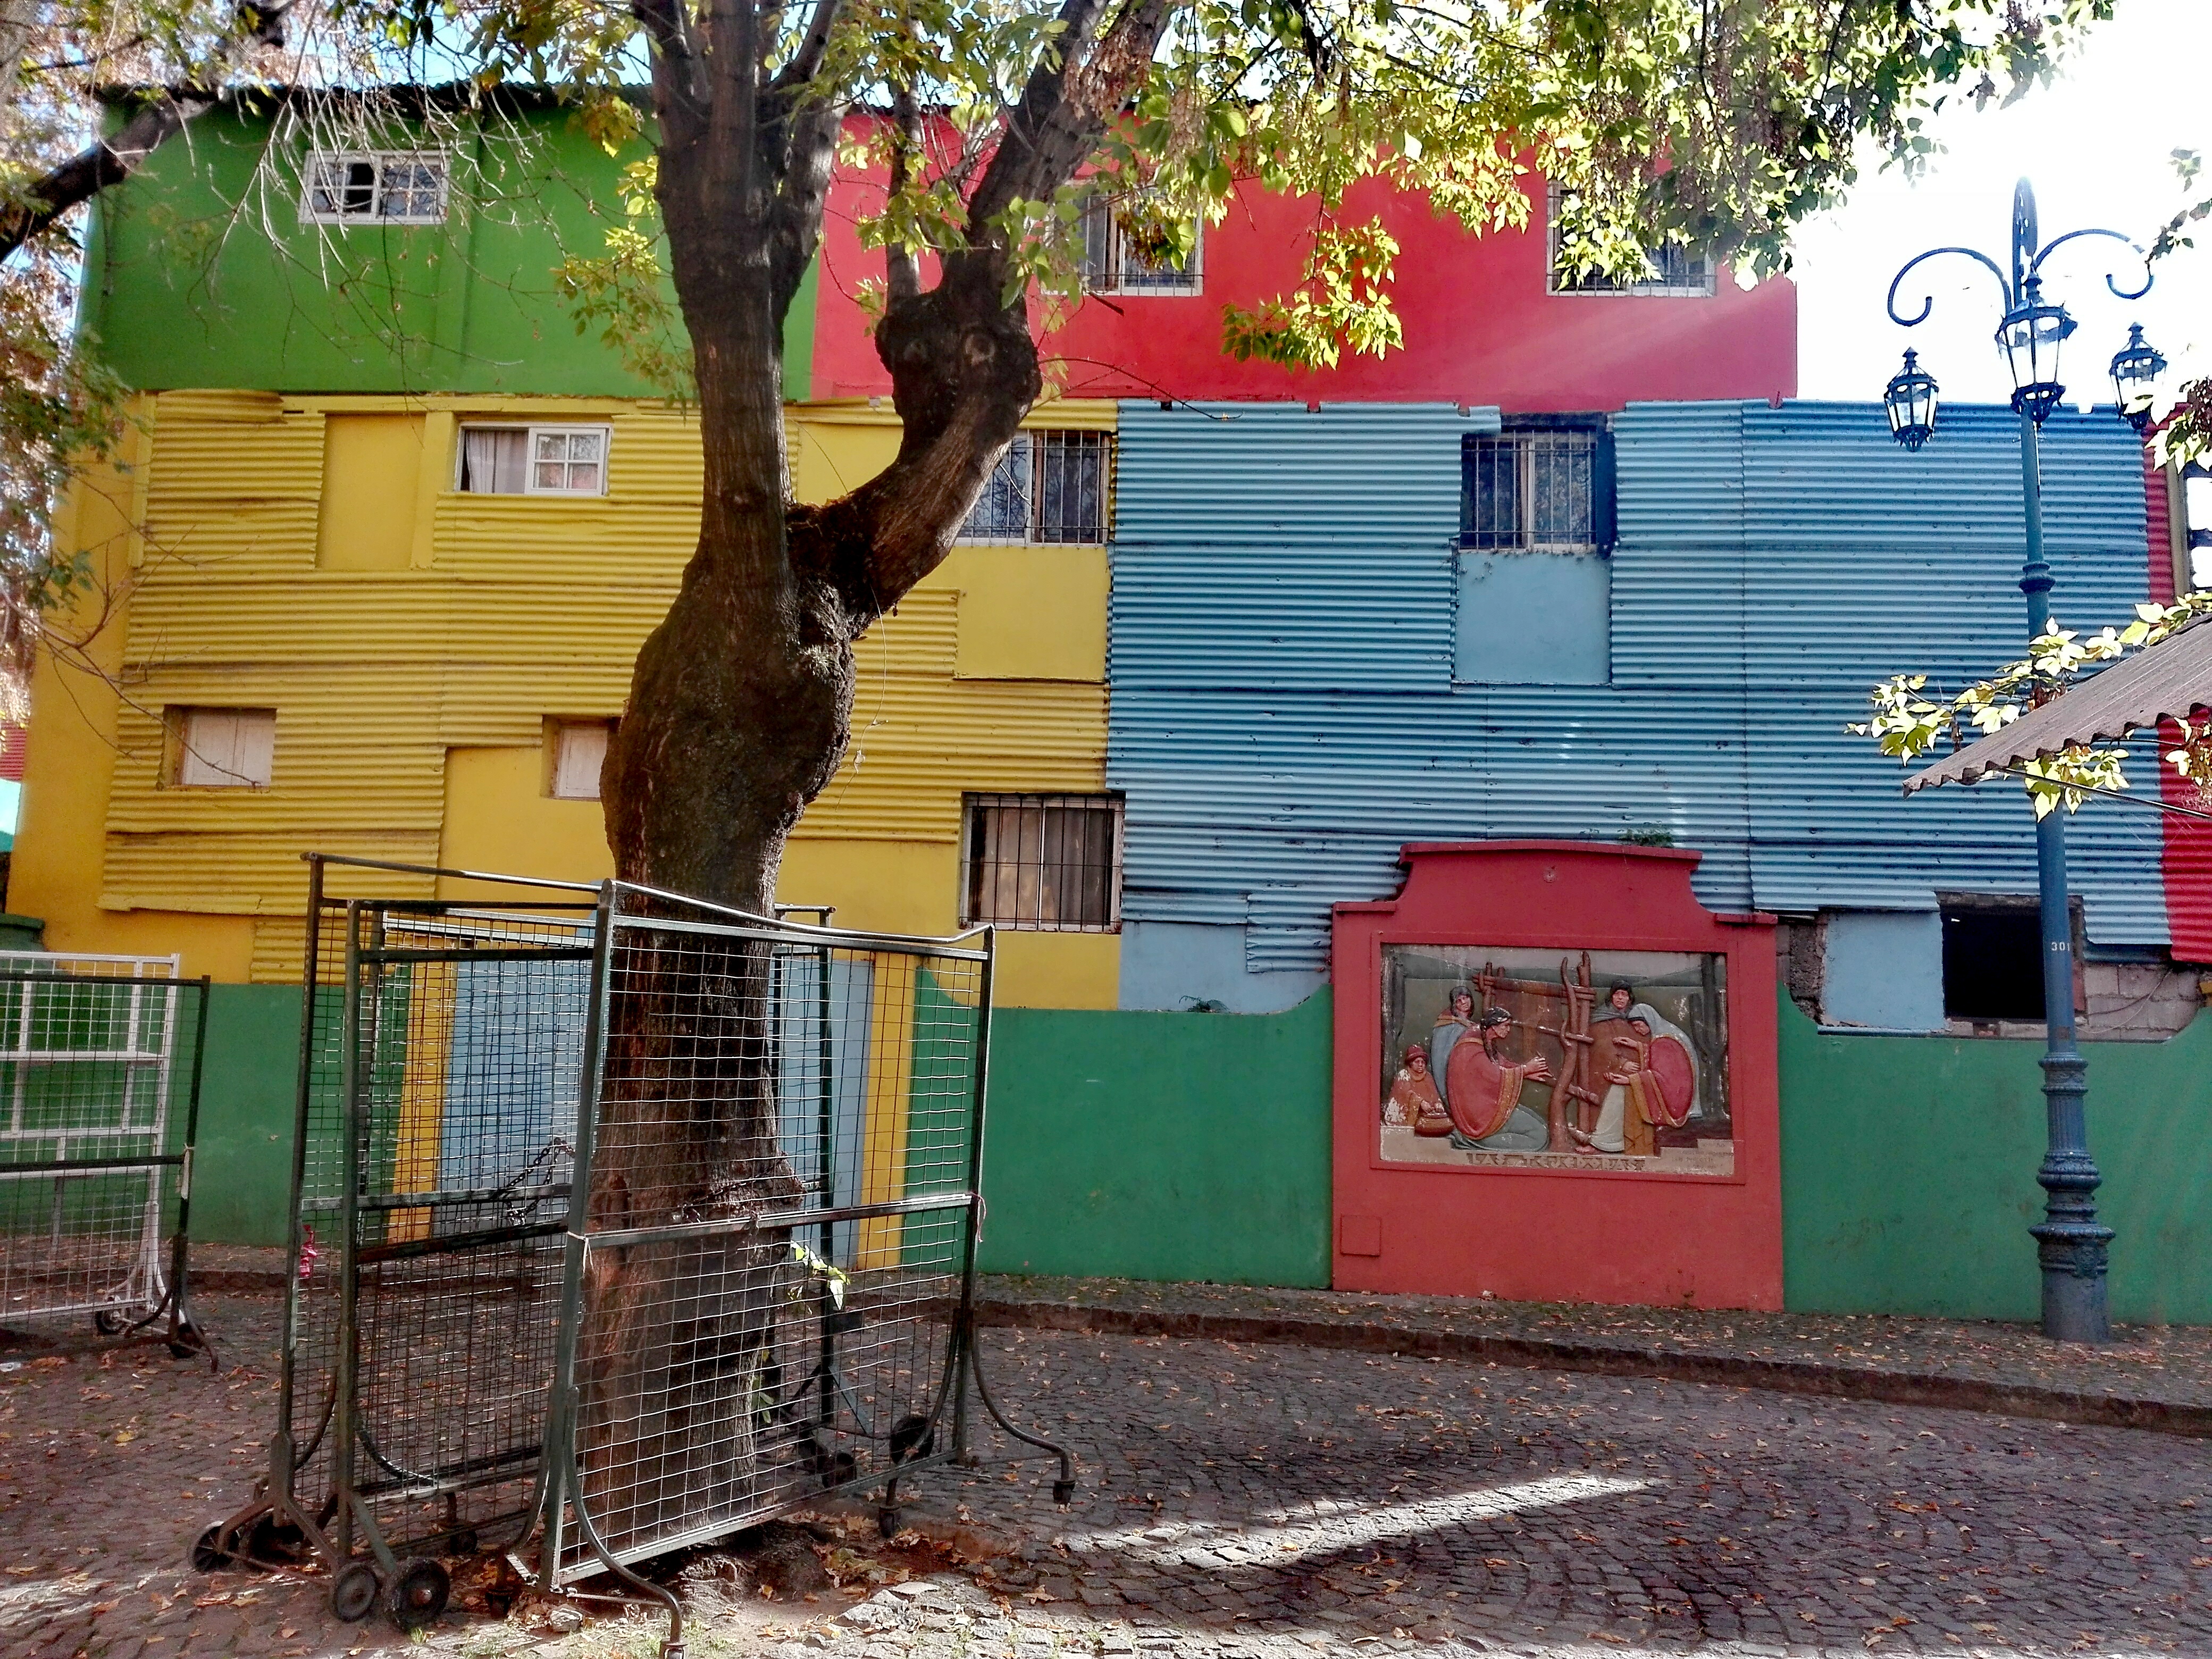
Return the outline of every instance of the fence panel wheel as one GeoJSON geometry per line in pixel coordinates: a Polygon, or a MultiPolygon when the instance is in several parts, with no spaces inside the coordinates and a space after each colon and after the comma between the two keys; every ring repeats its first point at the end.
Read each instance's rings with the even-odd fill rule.
{"type": "Polygon", "coordinates": [[[331,1604],[334,1615],[342,1621],[351,1623],[365,1620],[375,1608],[380,1587],[377,1571],[366,1561],[355,1561],[342,1567],[335,1576],[331,1592],[331,1604]]]}
{"type": "Polygon", "coordinates": [[[229,1553],[224,1547],[224,1525],[218,1523],[207,1528],[196,1537],[191,1551],[191,1563],[196,1571],[206,1573],[216,1571],[229,1560],[229,1553]]]}
{"type": "Polygon", "coordinates": [[[388,1609],[393,1622],[404,1631],[412,1632],[434,1623],[445,1609],[450,1595],[450,1577],[445,1567],[434,1559],[418,1558],[406,1562],[390,1590],[388,1609]]]}

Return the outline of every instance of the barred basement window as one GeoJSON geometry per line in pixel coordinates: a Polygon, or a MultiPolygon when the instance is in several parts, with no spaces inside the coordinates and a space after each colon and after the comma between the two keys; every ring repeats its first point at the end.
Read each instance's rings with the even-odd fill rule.
{"type": "Polygon", "coordinates": [[[1462,440],[1462,547],[1587,553],[1609,548],[1613,539],[1613,484],[1610,434],[1604,431],[1601,416],[1525,417],[1495,436],[1471,436],[1462,440]]]}
{"type": "Polygon", "coordinates": [[[1091,196],[1083,210],[1082,285],[1087,292],[1126,295],[1193,296],[1202,293],[1202,224],[1194,226],[1191,251],[1187,259],[1180,262],[1148,258],[1115,205],[1115,198],[1102,191],[1091,196]]]}
{"type": "Polygon", "coordinates": [[[1562,217],[1570,197],[1554,185],[1548,192],[1548,252],[1549,289],[1553,294],[1678,297],[1709,297],[1715,292],[1715,270],[1711,260],[1685,246],[1671,243],[1644,250],[1653,272],[1644,278],[1620,279],[1594,273],[1571,273],[1561,270],[1562,217]]]}
{"type": "Polygon", "coordinates": [[[1109,526],[1112,442],[1109,433],[1085,430],[1043,430],[1019,432],[994,470],[962,529],[960,539],[971,542],[1060,544],[1097,544],[1105,541],[1109,526]]]}
{"type": "Polygon", "coordinates": [[[963,926],[991,923],[1019,930],[1118,932],[1123,802],[1112,796],[975,794],[966,797],[963,896],[961,908],[963,926]]]}
{"type": "Polygon", "coordinates": [[[303,221],[321,223],[371,222],[424,224],[442,222],[447,216],[447,158],[435,152],[314,152],[307,160],[301,206],[303,221]]]}
{"type": "Polygon", "coordinates": [[[462,428],[457,488],[466,493],[594,496],[605,495],[610,431],[605,426],[471,426],[462,428]]]}

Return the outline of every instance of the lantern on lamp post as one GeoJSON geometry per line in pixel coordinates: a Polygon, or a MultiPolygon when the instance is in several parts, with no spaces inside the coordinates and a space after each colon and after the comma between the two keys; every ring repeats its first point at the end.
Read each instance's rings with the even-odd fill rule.
{"type": "Polygon", "coordinates": [[[1906,450],[1917,451],[1934,433],[1938,386],[1933,377],[1917,366],[1917,352],[1909,348],[1905,352],[1902,370],[1888,382],[1883,398],[1893,435],[1906,450]]]}
{"type": "Polygon", "coordinates": [[[2145,341],[2141,324],[2130,324],[2129,341],[2112,358],[2110,367],[2118,413],[2139,434],[2146,432],[2150,422],[2155,382],[2168,365],[2161,355],[2145,341]]]}

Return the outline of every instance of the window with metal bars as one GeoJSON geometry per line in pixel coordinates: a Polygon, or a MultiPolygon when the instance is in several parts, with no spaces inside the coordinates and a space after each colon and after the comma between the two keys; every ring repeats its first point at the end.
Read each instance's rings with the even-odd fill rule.
{"type": "Polygon", "coordinates": [[[1092,430],[1046,429],[1018,433],[984,487],[963,529],[961,539],[969,541],[1051,544],[1098,544],[1106,540],[1109,522],[1113,445],[1111,434],[1092,430]]]}
{"type": "Polygon", "coordinates": [[[967,797],[962,925],[992,923],[1013,929],[1106,933],[1119,931],[1123,802],[1113,796],[973,794],[967,797]]]}
{"type": "Polygon", "coordinates": [[[1127,295],[1190,296],[1203,293],[1201,259],[1203,224],[1194,226],[1190,253],[1181,260],[1161,257],[1146,248],[1143,234],[1132,228],[1132,221],[1142,217],[1117,211],[1116,198],[1103,191],[1090,196],[1083,209],[1082,279],[1088,292],[1127,295]]]}
{"type": "Polygon", "coordinates": [[[1601,416],[1562,416],[1514,422],[1496,435],[1470,436],[1462,441],[1462,545],[1471,548],[1585,552],[1608,550],[1614,538],[1614,489],[1612,441],[1601,416]]]}
{"type": "Polygon", "coordinates": [[[1554,185],[1548,192],[1548,267],[1550,292],[1565,295],[1631,295],[1671,297],[1708,297],[1716,291],[1713,263],[1702,253],[1677,244],[1664,244],[1644,250],[1651,269],[1646,276],[1625,278],[1562,270],[1562,222],[1571,197],[1554,185]]]}

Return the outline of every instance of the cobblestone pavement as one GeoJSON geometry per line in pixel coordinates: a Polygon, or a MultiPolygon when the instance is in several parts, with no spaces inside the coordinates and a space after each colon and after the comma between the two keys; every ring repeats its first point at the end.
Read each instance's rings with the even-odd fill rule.
{"type": "MultiPolygon", "coordinates": [[[[988,1331],[994,1389],[1023,1419],[1073,1443],[1084,1486],[1071,1511],[1051,1507],[1045,1466],[927,1474],[913,1518],[926,1530],[962,1528],[972,1559],[956,1570],[793,1601],[708,1601],[692,1630],[692,1656],[853,1655],[854,1659],[1163,1653],[1266,1659],[1323,1654],[1494,1652],[1556,1659],[1627,1654],[2212,1654],[2212,1512],[2203,1443],[2169,1437],[1716,1388],[1269,1346],[988,1331]]],[[[225,1653],[296,1659],[408,1645],[386,1625],[334,1622],[319,1576],[189,1573],[182,1555],[191,1534],[243,1498],[260,1464],[273,1399],[274,1300],[227,1297],[204,1310],[226,1352],[223,1375],[144,1349],[92,1359],[1,1353],[0,1489],[0,1659],[169,1659],[225,1653]]],[[[566,1632],[546,1603],[526,1601],[505,1623],[456,1611],[416,1643],[444,1654],[651,1659],[659,1620],[616,1617],[566,1632]]]]}

